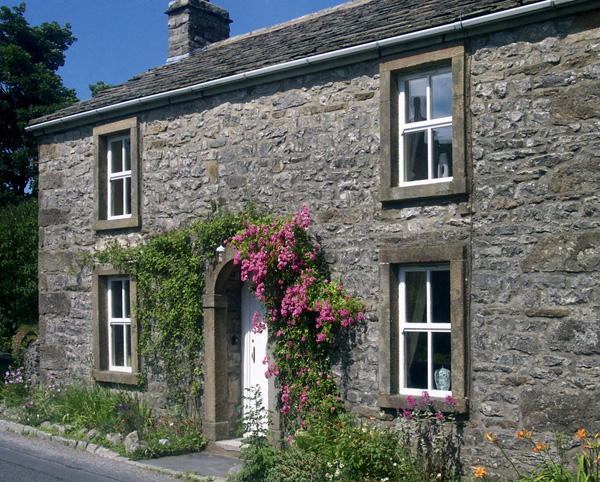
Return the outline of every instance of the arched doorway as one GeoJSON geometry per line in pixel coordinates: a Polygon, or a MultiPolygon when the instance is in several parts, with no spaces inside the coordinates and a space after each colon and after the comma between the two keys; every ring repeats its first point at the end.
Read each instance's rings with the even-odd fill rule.
{"type": "Polygon", "coordinates": [[[239,278],[239,270],[233,263],[235,252],[232,248],[227,248],[221,261],[207,268],[205,280],[205,293],[203,297],[204,321],[203,335],[204,341],[204,361],[203,365],[204,383],[204,409],[203,432],[208,441],[224,440],[234,438],[239,424],[238,420],[242,414],[237,408],[241,405],[244,387],[259,384],[265,405],[272,413],[272,428],[278,438],[279,426],[279,418],[275,410],[275,384],[274,377],[268,380],[263,376],[268,367],[262,364],[267,351],[266,331],[261,334],[251,334],[252,318],[260,305],[252,293],[243,284],[239,278]]]}

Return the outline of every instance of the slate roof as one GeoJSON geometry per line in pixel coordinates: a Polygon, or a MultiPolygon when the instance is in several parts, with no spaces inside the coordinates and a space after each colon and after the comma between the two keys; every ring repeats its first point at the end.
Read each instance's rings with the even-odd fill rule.
{"type": "Polygon", "coordinates": [[[153,68],[93,98],[81,101],[69,107],[33,121],[33,125],[52,120],[175,89],[301,58],[324,53],[475,17],[537,2],[539,0],[356,0],[268,28],[231,38],[211,45],[205,50],[198,52],[183,60],[153,68]]]}

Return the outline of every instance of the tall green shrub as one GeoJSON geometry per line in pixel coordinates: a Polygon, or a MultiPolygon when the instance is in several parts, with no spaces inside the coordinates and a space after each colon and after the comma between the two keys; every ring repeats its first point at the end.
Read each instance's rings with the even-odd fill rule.
{"type": "Polygon", "coordinates": [[[38,270],[37,259],[38,237],[38,205],[37,200],[29,200],[0,209],[0,351],[11,351],[11,339],[19,326],[24,324],[36,326],[38,321],[38,307],[37,290],[38,270]]]}

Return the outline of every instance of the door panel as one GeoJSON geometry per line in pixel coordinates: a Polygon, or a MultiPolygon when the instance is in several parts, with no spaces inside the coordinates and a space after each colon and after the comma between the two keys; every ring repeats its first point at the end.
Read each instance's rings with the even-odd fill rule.
{"type": "MultiPolygon", "coordinates": [[[[243,284],[242,293],[242,304],[241,308],[242,324],[242,392],[244,397],[249,395],[248,389],[258,386],[262,397],[264,409],[268,407],[268,381],[265,375],[267,367],[263,362],[267,354],[268,342],[268,338],[267,329],[265,328],[262,333],[254,333],[252,320],[257,311],[261,317],[264,315],[264,310],[259,301],[249,289],[249,282],[243,284]]],[[[247,415],[247,401],[244,399],[244,415],[247,415]]]]}

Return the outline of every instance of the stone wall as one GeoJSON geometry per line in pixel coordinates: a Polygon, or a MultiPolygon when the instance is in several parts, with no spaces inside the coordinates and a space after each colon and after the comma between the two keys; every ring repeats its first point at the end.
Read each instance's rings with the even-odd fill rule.
{"type": "Polygon", "coordinates": [[[499,453],[483,437],[483,431],[493,431],[510,449],[525,448],[525,443],[515,441],[515,433],[524,427],[539,432],[543,442],[551,430],[561,430],[573,435],[578,428],[591,427],[598,431],[598,378],[600,374],[600,324],[599,255],[600,227],[598,186],[600,157],[600,113],[598,99],[600,88],[600,12],[580,17],[541,23],[475,40],[472,45],[471,70],[472,147],[474,174],[471,305],[472,410],[469,421],[474,430],[467,431],[465,440],[469,462],[476,463],[484,452],[497,464],[507,467],[499,453]]]}
{"type": "Polygon", "coordinates": [[[93,232],[92,125],[45,138],[40,149],[40,302],[41,374],[76,379],[89,379],[91,347],[91,271],[77,264],[79,254],[99,249],[115,238],[136,242],[148,234],[185,224],[207,212],[215,201],[234,211],[251,200],[260,208],[278,215],[298,210],[306,203],[314,220],[311,229],[324,248],[334,275],[366,303],[366,321],[353,327],[344,356],[339,359],[335,369],[345,398],[360,413],[377,413],[378,325],[378,253],[381,248],[442,245],[456,241],[470,245],[471,271],[467,277],[471,407],[464,426],[464,465],[486,463],[505,470],[499,454],[483,437],[484,431],[493,431],[512,448],[517,448],[513,433],[522,428],[532,428],[546,436],[552,428],[570,431],[599,422],[591,407],[598,398],[600,365],[598,269],[600,237],[597,189],[600,115],[597,99],[600,83],[600,36],[598,14],[540,23],[470,40],[467,45],[469,72],[469,167],[472,178],[471,196],[383,205],[379,201],[379,79],[377,62],[363,63],[140,113],[142,146],[142,227],[141,231],[93,232]]]}

